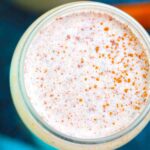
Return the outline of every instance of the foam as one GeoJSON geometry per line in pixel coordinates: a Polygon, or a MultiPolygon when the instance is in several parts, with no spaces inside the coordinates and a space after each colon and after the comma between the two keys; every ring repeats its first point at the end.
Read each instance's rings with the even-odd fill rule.
{"type": "Polygon", "coordinates": [[[30,101],[39,116],[52,127],[61,132],[74,137],[83,138],[92,138],[105,137],[113,134],[129,126],[140,114],[147,102],[148,92],[148,76],[149,66],[147,57],[143,45],[135,36],[127,25],[122,23],[114,17],[109,14],[102,12],[84,11],[86,12],[79,12],[57,17],[51,22],[46,23],[37,33],[29,47],[26,56],[24,68],[24,80],[27,93],[30,101]]]}

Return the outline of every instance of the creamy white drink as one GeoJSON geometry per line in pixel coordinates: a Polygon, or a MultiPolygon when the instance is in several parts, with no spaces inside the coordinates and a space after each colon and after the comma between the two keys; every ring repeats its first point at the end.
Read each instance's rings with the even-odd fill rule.
{"type": "Polygon", "coordinates": [[[40,28],[31,42],[27,50],[24,67],[24,80],[27,94],[33,107],[37,113],[47,124],[60,132],[73,137],[88,139],[104,137],[114,134],[130,126],[140,114],[147,104],[148,90],[149,62],[142,43],[134,34],[128,25],[123,23],[109,13],[104,12],[102,11],[84,10],[58,16],[44,25],[40,28]]]}

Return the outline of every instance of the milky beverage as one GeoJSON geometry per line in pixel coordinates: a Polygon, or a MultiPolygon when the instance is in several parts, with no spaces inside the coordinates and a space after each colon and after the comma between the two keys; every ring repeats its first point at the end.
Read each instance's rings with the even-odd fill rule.
{"type": "Polygon", "coordinates": [[[123,23],[117,18],[108,13],[103,12],[84,10],[86,11],[79,11],[65,15],[59,16],[50,21],[38,30],[29,47],[26,55],[24,69],[24,80],[27,93],[30,101],[38,115],[51,127],[69,136],[86,139],[104,137],[114,134],[128,127],[140,114],[147,104],[148,90],[148,79],[149,65],[147,56],[144,47],[138,38],[134,34],[127,24],[123,23]]]}

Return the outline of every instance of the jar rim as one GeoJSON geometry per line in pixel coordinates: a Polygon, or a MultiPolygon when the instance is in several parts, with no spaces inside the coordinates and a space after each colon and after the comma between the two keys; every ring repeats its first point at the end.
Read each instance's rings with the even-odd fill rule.
{"type": "MultiPolygon", "coordinates": [[[[23,76],[24,68],[24,61],[25,55],[31,40],[37,32],[36,32],[45,22],[50,20],[52,18],[65,11],[81,8],[81,9],[86,8],[98,8],[107,11],[111,12],[115,15],[122,18],[127,24],[129,23],[131,27],[133,27],[135,31],[138,31],[138,33],[143,39],[148,49],[150,49],[150,40],[149,36],[140,24],[137,22],[131,17],[122,11],[112,6],[106,4],[95,2],[74,2],[72,3],[66,4],[53,9],[47,12],[46,15],[42,18],[40,22],[39,21],[33,29],[31,24],[32,29],[29,35],[26,40],[23,44],[23,48],[19,57],[18,66],[18,70],[17,74],[18,80],[18,84],[20,91],[21,94],[23,98],[24,103],[29,112],[40,125],[49,132],[58,137],[64,140],[75,143],[80,144],[99,144],[109,142],[113,140],[117,139],[122,136],[129,133],[131,131],[140,123],[149,112],[150,108],[150,101],[148,97],[148,103],[147,105],[141,113],[138,118],[136,118],[130,126],[113,134],[109,136],[97,138],[87,139],[83,139],[69,136],[69,135],[60,132],[49,125],[40,118],[38,114],[34,109],[31,103],[28,99],[24,83],[24,74],[23,76]]],[[[40,18],[36,19],[39,20],[39,19],[40,18]]]]}

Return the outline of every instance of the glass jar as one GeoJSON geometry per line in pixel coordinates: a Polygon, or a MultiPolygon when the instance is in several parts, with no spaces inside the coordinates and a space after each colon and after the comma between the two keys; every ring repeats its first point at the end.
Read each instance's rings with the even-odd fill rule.
{"type": "Polygon", "coordinates": [[[105,4],[93,2],[76,2],[72,3],[66,4],[49,11],[37,19],[28,29],[24,34],[18,44],[15,51],[12,62],[11,66],[10,77],[10,81],[11,91],[14,103],[17,110],[19,114],[23,121],[30,130],[42,140],[48,144],[51,145],[51,144],[61,149],[68,150],[85,150],[114,149],[119,147],[125,144],[135,137],[146,125],[149,121],[150,117],[150,103],[149,98],[146,106],[139,116],[131,125],[124,129],[110,136],[101,138],[93,139],[82,139],[66,136],[68,135],[63,134],[49,126],[43,121],[42,121],[38,115],[34,110],[31,105],[28,99],[25,88],[23,79],[24,61],[25,55],[28,47],[34,36],[43,25],[44,24],[57,16],[57,15],[70,13],[76,10],[101,10],[105,12],[108,12],[115,16],[120,20],[128,25],[134,33],[144,44],[146,50],[149,57],[150,44],[150,40],[149,36],[142,26],[131,17],[127,15],[127,14],[116,8],[105,4]]]}

